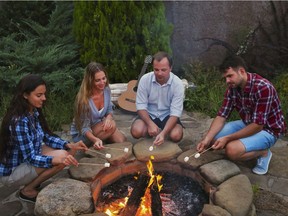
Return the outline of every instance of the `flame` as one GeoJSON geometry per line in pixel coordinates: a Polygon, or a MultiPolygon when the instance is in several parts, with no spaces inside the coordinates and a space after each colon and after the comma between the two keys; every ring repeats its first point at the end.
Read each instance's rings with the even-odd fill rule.
{"type": "MultiPolygon", "coordinates": [[[[148,175],[150,176],[150,179],[144,195],[141,199],[141,202],[139,207],[135,216],[143,216],[152,215],[151,204],[151,196],[150,189],[152,184],[155,183],[157,184],[158,190],[160,192],[163,186],[163,184],[161,184],[162,176],[157,174],[156,176],[154,173],[154,169],[152,161],[154,158],[154,156],[151,156],[149,161],[146,163],[148,171],[148,175]]],[[[120,199],[110,204],[104,211],[107,215],[112,216],[117,216],[120,212],[126,205],[128,201],[130,194],[126,197],[122,199],[120,199]]],[[[138,176],[133,178],[138,179],[138,176]]]]}

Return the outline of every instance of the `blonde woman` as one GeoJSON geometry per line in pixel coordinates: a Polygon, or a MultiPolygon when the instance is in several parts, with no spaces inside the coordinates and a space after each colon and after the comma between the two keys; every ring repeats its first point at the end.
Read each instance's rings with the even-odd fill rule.
{"type": "Polygon", "coordinates": [[[113,118],[113,105],[111,101],[111,94],[107,74],[101,63],[92,62],[87,65],[84,77],[75,101],[75,110],[74,119],[71,128],[71,133],[73,140],[81,140],[88,145],[93,145],[97,149],[103,148],[103,141],[110,143],[120,143],[126,141],[126,137],[119,131],[113,118]]]}

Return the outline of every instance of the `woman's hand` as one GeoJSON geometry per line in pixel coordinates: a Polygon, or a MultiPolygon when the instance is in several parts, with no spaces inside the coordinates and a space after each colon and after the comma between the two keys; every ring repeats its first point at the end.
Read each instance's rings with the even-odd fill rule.
{"type": "Polygon", "coordinates": [[[79,141],[76,143],[69,143],[65,145],[72,150],[83,150],[85,151],[89,148],[82,142],[84,141],[79,141]]]}
{"type": "Polygon", "coordinates": [[[78,166],[78,161],[70,154],[64,159],[63,163],[65,166],[74,165],[74,166],[78,166]]]}
{"type": "Polygon", "coordinates": [[[96,141],[95,141],[93,146],[94,148],[100,150],[98,149],[103,149],[104,148],[102,140],[96,137],[96,141]]]}
{"type": "Polygon", "coordinates": [[[109,115],[104,119],[103,124],[103,131],[106,131],[111,129],[113,125],[113,117],[112,117],[109,115]]]}

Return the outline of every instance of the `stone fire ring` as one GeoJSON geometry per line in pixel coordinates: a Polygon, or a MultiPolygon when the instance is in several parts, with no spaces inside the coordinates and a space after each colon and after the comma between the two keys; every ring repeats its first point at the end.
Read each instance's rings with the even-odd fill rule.
{"type": "Polygon", "coordinates": [[[256,216],[256,211],[253,202],[253,196],[252,187],[247,176],[243,175],[237,165],[226,159],[223,151],[208,151],[196,159],[192,156],[186,163],[183,159],[192,155],[196,152],[196,149],[191,149],[187,151],[183,152],[177,144],[167,141],[162,145],[153,149],[153,151],[149,151],[152,141],[149,139],[144,139],[133,145],[129,142],[112,144],[108,146],[122,149],[129,148],[128,152],[112,149],[101,150],[101,154],[97,154],[90,152],[78,162],[87,163],[103,164],[108,162],[112,165],[108,168],[103,166],[88,166],[70,167],[69,172],[72,178],[64,178],[56,180],[41,190],[38,195],[35,206],[34,212],[36,216],[55,216],[67,215],[72,216],[77,215],[96,216],[107,215],[103,213],[94,212],[97,200],[102,188],[114,182],[123,176],[139,172],[146,172],[147,168],[146,163],[152,154],[154,156],[153,165],[155,171],[167,171],[192,178],[198,182],[209,195],[209,204],[205,204],[201,214],[203,216],[256,216]],[[111,154],[111,158],[104,157],[106,153],[111,154]]]}

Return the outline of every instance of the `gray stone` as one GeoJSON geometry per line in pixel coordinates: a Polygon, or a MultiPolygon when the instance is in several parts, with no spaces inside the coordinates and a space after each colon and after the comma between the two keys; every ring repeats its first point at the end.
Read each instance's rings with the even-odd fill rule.
{"type": "Polygon", "coordinates": [[[230,161],[226,160],[218,160],[204,165],[200,167],[200,173],[205,177],[206,181],[207,179],[210,183],[218,185],[225,181],[226,180],[236,175],[240,174],[240,170],[239,167],[230,161]]]}
{"type": "Polygon", "coordinates": [[[72,165],[69,169],[69,172],[72,177],[72,178],[83,181],[92,181],[97,174],[103,169],[105,169],[104,163],[108,163],[107,160],[102,157],[96,158],[97,157],[92,158],[88,158],[86,157],[79,160],[79,163],[86,163],[82,165],[77,166],[79,167],[73,166],[72,165]]]}
{"type": "Polygon", "coordinates": [[[153,161],[156,162],[167,161],[172,159],[179,155],[182,151],[176,143],[169,141],[166,140],[164,143],[159,146],[153,146],[153,150],[149,152],[149,149],[152,145],[154,139],[143,139],[135,144],[133,148],[134,153],[136,158],[140,161],[146,161],[150,160],[152,155],[154,157],[153,161]]]}
{"type": "Polygon", "coordinates": [[[269,169],[268,173],[274,176],[282,177],[284,178],[288,178],[287,160],[288,150],[287,146],[283,147],[273,147],[271,150],[273,154],[269,167],[269,169]]]}
{"type": "Polygon", "coordinates": [[[288,141],[287,140],[279,139],[278,139],[275,144],[272,148],[273,149],[279,147],[287,147],[288,145],[288,141]]]}
{"type": "Polygon", "coordinates": [[[202,154],[201,155],[198,159],[194,157],[197,152],[196,147],[195,145],[193,148],[189,150],[184,152],[177,157],[177,161],[181,163],[186,166],[188,166],[188,165],[194,169],[198,169],[199,167],[203,165],[217,160],[222,159],[225,157],[224,151],[222,150],[212,151],[208,151],[202,154]],[[185,161],[185,158],[189,157],[188,161],[185,161]]]}
{"type": "Polygon", "coordinates": [[[60,179],[50,184],[39,192],[35,205],[35,209],[34,212],[36,216],[56,216],[54,215],[61,216],[75,216],[81,214],[88,213],[92,213],[94,208],[91,193],[90,186],[86,183],[71,179],[60,179]]]}
{"type": "Polygon", "coordinates": [[[273,184],[272,190],[277,193],[281,194],[285,195],[283,194],[288,194],[288,179],[280,178],[277,179],[275,184],[273,184]]]}
{"type": "Polygon", "coordinates": [[[89,148],[89,149],[86,153],[91,156],[99,158],[100,157],[107,160],[110,164],[114,165],[118,165],[124,163],[132,154],[132,148],[133,146],[131,142],[124,142],[122,143],[106,144],[103,149],[99,150],[94,149],[94,147],[89,148]],[[124,152],[125,147],[126,148],[128,148],[128,152],[124,152]],[[106,155],[108,154],[112,157],[107,157],[106,155]]]}
{"type": "Polygon", "coordinates": [[[236,216],[247,216],[250,211],[253,199],[253,194],[251,185],[249,180],[247,176],[240,174],[229,179],[220,185],[218,186],[217,190],[214,194],[213,200],[215,205],[217,205],[227,210],[231,215],[236,216]]]}
{"type": "Polygon", "coordinates": [[[218,206],[213,205],[209,204],[205,204],[201,214],[199,215],[202,216],[231,216],[231,214],[224,209],[218,206]]]}
{"type": "Polygon", "coordinates": [[[133,146],[131,142],[124,142],[122,143],[106,144],[104,149],[100,151],[106,154],[107,153],[111,155],[111,158],[106,158],[108,162],[112,165],[119,165],[125,162],[132,154],[132,150],[133,146]],[[128,152],[124,152],[125,147],[126,148],[128,148],[128,152]]]}

